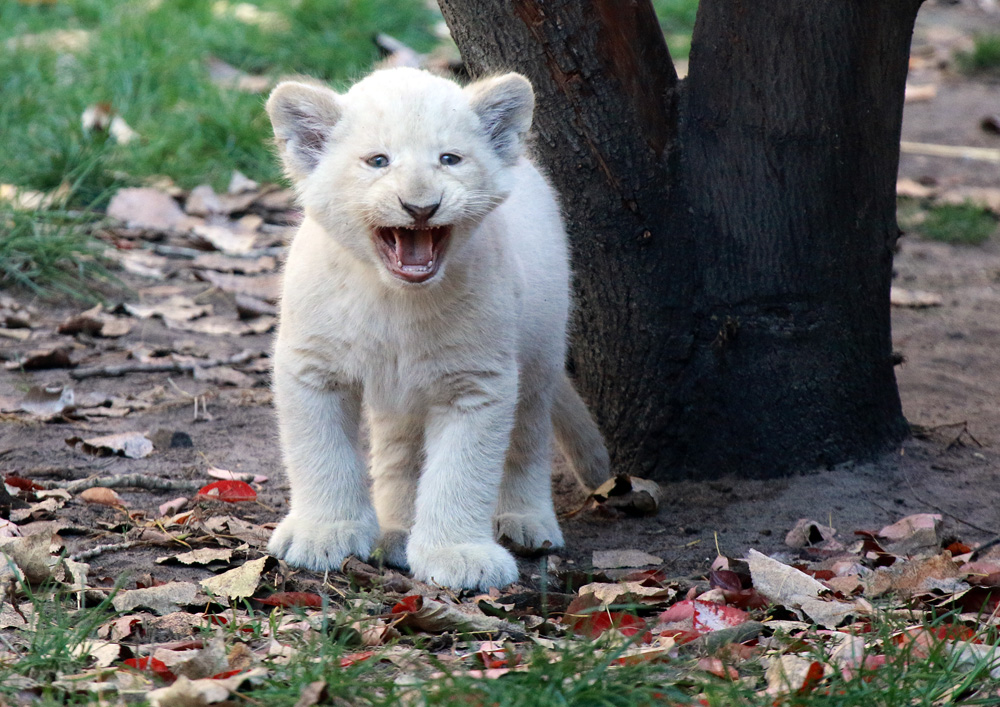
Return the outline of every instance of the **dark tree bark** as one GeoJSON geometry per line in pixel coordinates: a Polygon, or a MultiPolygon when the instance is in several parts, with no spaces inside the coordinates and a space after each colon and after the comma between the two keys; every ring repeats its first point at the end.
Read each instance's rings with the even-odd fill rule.
{"type": "Polygon", "coordinates": [[[660,478],[735,472],[752,476],[771,476],[873,455],[892,446],[907,434],[893,372],[889,310],[892,253],[896,238],[895,184],[909,43],[920,0],[702,0],[692,43],[689,77],[679,82],[649,0],[439,0],[464,60],[474,75],[515,69],[530,77],[537,91],[534,152],[561,194],[572,243],[578,292],[570,366],[607,439],[615,470],[660,478]]]}

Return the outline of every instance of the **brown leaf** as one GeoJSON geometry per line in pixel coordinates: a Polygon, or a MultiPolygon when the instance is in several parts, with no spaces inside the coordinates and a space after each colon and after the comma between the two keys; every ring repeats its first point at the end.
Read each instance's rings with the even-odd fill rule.
{"type": "Polygon", "coordinates": [[[249,252],[255,247],[257,238],[255,230],[245,228],[240,222],[224,221],[201,224],[194,226],[191,237],[195,244],[201,247],[208,247],[229,255],[237,255],[249,252]]]}
{"type": "Polygon", "coordinates": [[[93,487],[84,490],[78,494],[78,498],[88,503],[118,507],[125,507],[124,501],[114,489],[102,487],[93,487]]]}
{"type": "Polygon", "coordinates": [[[125,223],[128,228],[138,228],[156,231],[171,231],[180,229],[187,219],[186,215],[174,199],[169,195],[157,189],[145,187],[120,189],[112,198],[107,209],[107,215],[125,223]]]}
{"type": "Polygon", "coordinates": [[[607,481],[592,493],[592,498],[599,503],[632,516],[654,515],[658,512],[659,504],[662,498],[662,490],[656,482],[624,474],[620,474],[607,481]]]}
{"type": "Polygon", "coordinates": [[[77,365],[70,358],[71,347],[65,346],[46,349],[34,350],[18,356],[15,360],[8,362],[5,367],[9,370],[15,370],[22,369],[26,371],[62,368],[72,368],[77,365]]]}

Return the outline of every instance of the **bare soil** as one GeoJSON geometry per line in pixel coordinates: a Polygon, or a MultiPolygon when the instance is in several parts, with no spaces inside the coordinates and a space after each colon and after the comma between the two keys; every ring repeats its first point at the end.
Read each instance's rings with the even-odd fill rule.
{"type": "MultiPolygon", "coordinates": [[[[906,359],[897,372],[905,414],[920,434],[883,459],[841,465],[781,480],[755,481],[736,478],[668,484],[658,517],[610,520],[585,512],[564,521],[567,548],[559,552],[562,562],[586,569],[594,550],[638,548],[661,557],[669,574],[683,575],[705,571],[717,552],[738,557],[752,547],[768,553],[783,549],[784,536],[798,518],[808,517],[835,526],[846,539],[857,529],[876,529],[913,512],[942,512],[947,532],[967,542],[986,541],[1000,532],[1000,248],[1000,234],[981,247],[956,247],[904,237],[896,263],[896,285],[939,293],[945,300],[939,308],[893,310],[894,346],[906,359]]],[[[188,374],[142,374],[71,381],[67,369],[0,373],[0,400],[18,401],[31,386],[60,383],[74,388],[78,398],[95,392],[122,397],[152,392],[153,406],[120,418],[40,422],[22,413],[0,415],[0,471],[39,480],[60,480],[137,472],[167,478],[211,481],[204,472],[212,466],[271,477],[259,487],[260,504],[207,505],[205,513],[230,513],[259,524],[277,521],[286,509],[286,489],[281,470],[267,373],[249,371],[254,387],[233,388],[195,380],[188,374]],[[186,432],[193,447],[158,448],[146,459],[96,458],[66,444],[67,438],[163,429],[186,432]],[[196,420],[194,398],[203,404],[196,420]]],[[[911,82],[937,84],[936,99],[906,105],[904,140],[1000,147],[1000,137],[980,130],[979,118],[1000,112],[1000,86],[940,67],[954,49],[968,44],[971,30],[1000,29],[1000,17],[969,5],[926,5],[918,21],[911,82]]],[[[56,344],[74,346],[73,356],[84,365],[125,361],[125,351],[137,345],[218,357],[244,350],[268,351],[271,335],[214,336],[169,330],[158,320],[145,320],[120,340],[56,335],[55,326],[83,308],[33,301],[22,293],[6,293],[37,309],[31,341],[0,338],[2,357],[56,344]]],[[[55,514],[71,552],[121,540],[131,521],[123,510],[85,504],[75,498],[55,514]]],[[[903,155],[900,176],[944,184],[1000,187],[1000,164],[903,155]]],[[[95,577],[151,573],[160,579],[203,579],[209,570],[152,564],[167,548],[147,547],[105,553],[91,560],[95,577]]],[[[236,317],[231,298],[179,269],[166,283],[187,295],[215,305],[216,313],[236,317]]],[[[129,509],[155,519],[158,505],[181,494],[120,489],[129,509]]],[[[561,512],[577,509],[585,498],[574,482],[557,471],[554,482],[561,512]]],[[[133,300],[159,299],[164,284],[129,276],[133,300]]],[[[524,575],[529,577],[535,560],[524,560],[524,575]]]]}

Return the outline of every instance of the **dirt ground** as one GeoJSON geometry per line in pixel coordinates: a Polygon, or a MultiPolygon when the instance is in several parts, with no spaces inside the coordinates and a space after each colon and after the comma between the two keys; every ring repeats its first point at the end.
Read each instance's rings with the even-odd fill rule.
{"type": "MultiPolygon", "coordinates": [[[[923,433],[877,463],[846,464],[780,481],[722,480],[669,484],[659,517],[608,522],[585,512],[563,522],[568,547],[559,553],[562,562],[586,569],[595,549],[639,548],[662,558],[668,573],[682,575],[704,571],[717,551],[738,557],[752,547],[765,552],[781,551],[785,534],[799,518],[807,517],[835,526],[845,539],[858,529],[876,529],[913,512],[942,512],[947,531],[967,542],[987,540],[1000,533],[1000,258],[1000,233],[982,247],[956,247],[904,237],[896,264],[896,285],[943,295],[942,307],[893,310],[894,346],[907,360],[896,370],[906,416],[923,433]]],[[[140,396],[151,405],[122,417],[41,422],[22,413],[0,414],[0,471],[42,481],[137,473],[169,478],[211,481],[205,471],[211,467],[268,475],[269,481],[259,486],[260,501],[222,510],[259,524],[277,521],[287,507],[266,373],[250,369],[253,386],[230,387],[193,379],[190,374],[138,373],[122,377],[71,380],[66,369],[0,373],[0,401],[13,408],[31,386],[57,384],[74,387],[77,399],[140,396]],[[94,457],[66,444],[67,437],[89,438],[117,432],[186,432],[194,446],[157,449],[147,458],[94,457]]],[[[940,68],[940,60],[969,42],[969,32],[990,27],[1000,32],[1000,13],[989,14],[973,5],[928,4],[920,13],[910,83],[937,85],[936,99],[906,104],[904,140],[1000,148],[1000,137],[980,130],[980,117],[1000,113],[1000,87],[940,68]]],[[[70,344],[83,365],[123,363],[130,348],[224,358],[244,350],[268,352],[271,335],[217,336],[167,329],[159,319],[142,320],[120,340],[55,334],[56,324],[81,311],[80,306],[54,307],[10,291],[9,296],[36,308],[30,340],[0,338],[0,356],[8,359],[27,350],[70,344]]],[[[124,511],[73,500],[53,515],[71,552],[122,539],[130,523],[124,511]]],[[[1000,164],[903,155],[900,176],[947,185],[1000,186],[1000,164]]],[[[165,548],[145,548],[105,553],[91,560],[93,577],[153,572],[159,579],[203,579],[208,570],[152,565],[165,548]]],[[[232,297],[180,270],[163,282],[127,276],[141,302],[177,292],[214,305],[216,314],[236,318],[232,297]]],[[[129,508],[155,519],[158,505],[183,493],[119,490],[129,508]]],[[[558,504],[563,512],[578,507],[583,498],[573,482],[556,474],[558,504]]],[[[526,560],[522,569],[530,576],[533,561],[526,560]]]]}

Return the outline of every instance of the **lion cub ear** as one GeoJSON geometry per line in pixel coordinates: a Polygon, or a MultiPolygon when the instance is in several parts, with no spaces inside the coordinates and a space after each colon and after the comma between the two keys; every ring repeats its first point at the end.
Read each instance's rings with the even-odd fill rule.
{"type": "Polygon", "coordinates": [[[521,74],[509,73],[501,76],[485,79],[472,84],[465,88],[473,111],[477,114],[489,140],[496,152],[507,165],[513,165],[522,154],[524,139],[531,126],[534,103],[534,94],[530,82],[521,74]]]}
{"type": "Polygon", "coordinates": [[[333,128],[342,116],[341,98],[332,89],[296,82],[282,82],[272,92],[266,105],[279,149],[288,175],[294,180],[301,180],[308,176],[316,166],[326,146],[333,128]]]}

